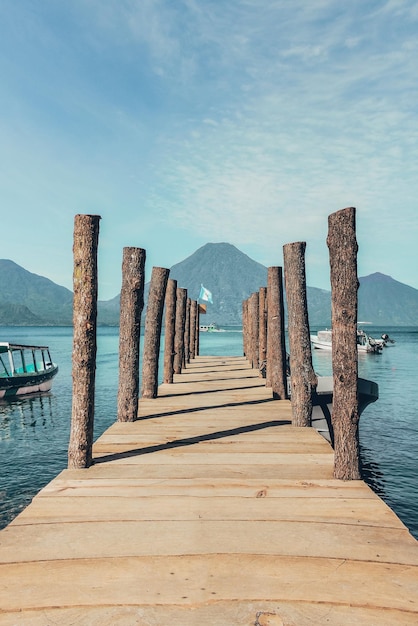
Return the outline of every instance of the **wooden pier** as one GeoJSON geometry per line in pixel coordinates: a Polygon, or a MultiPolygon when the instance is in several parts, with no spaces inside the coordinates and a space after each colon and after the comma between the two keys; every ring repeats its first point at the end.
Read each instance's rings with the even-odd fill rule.
{"type": "Polygon", "coordinates": [[[158,398],[140,400],[138,421],[113,424],[93,446],[94,465],[84,470],[65,470],[36,496],[31,504],[0,535],[0,625],[25,624],[33,626],[71,625],[264,626],[346,625],[387,626],[418,623],[418,544],[394,513],[361,481],[333,480],[333,449],[313,428],[292,428],[289,400],[274,400],[259,375],[240,357],[197,357],[171,383],[160,386],[158,398]]]}

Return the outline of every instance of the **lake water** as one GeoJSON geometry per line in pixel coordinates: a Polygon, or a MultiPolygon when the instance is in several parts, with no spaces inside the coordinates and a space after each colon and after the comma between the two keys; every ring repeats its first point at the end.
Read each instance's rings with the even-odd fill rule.
{"type": "MultiPolygon", "coordinates": [[[[418,376],[418,328],[391,328],[377,329],[369,326],[366,331],[377,338],[385,331],[396,341],[395,345],[384,349],[381,355],[359,355],[359,375],[378,382],[380,399],[366,409],[360,420],[360,439],[364,477],[375,491],[390,505],[418,540],[418,408],[415,398],[418,376]]],[[[49,345],[53,359],[60,367],[51,394],[12,401],[0,401],[0,528],[10,522],[31,500],[36,493],[66,467],[71,414],[72,380],[71,376],[72,328],[36,328],[0,327],[0,340],[25,343],[49,345]]],[[[95,424],[95,439],[115,421],[116,413],[118,374],[118,330],[114,328],[99,328],[96,381],[95,424]]],[[[200,333],[200,355],[242,355],[242,334],[235,329],[222,333],[200,333]]],[[[331,353],[313,350],[314,368],[322,375],[331,374],[331,353]]]]}

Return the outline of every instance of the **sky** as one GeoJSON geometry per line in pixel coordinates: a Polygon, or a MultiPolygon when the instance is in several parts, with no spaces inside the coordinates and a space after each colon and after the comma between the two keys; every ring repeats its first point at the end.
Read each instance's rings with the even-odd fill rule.
{"type": "Polygon", "coordinates": [[[147,279],[153,266],[170,268],[209,242],[228,242],[265,266],[283,265],[283,244],[305,240],[307,285],[329,290],[328,216],[343,207],[355,206],[359,277],[379,272],[418,289],[418,4],[411,0],[211,0],[0,0],[0,181],[2,248],[0,256],[72,290],[74,215],[100,214],[99,259],[99,299],[111,299],[120,292],[123,248],[132,245],[146,250],[147,279]]]}

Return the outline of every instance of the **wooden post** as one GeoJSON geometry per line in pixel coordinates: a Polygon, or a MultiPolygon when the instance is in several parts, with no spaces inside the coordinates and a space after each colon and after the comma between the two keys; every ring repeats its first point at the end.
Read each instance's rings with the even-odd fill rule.
{"type": "Polygon", "coordinates": [[[312,410],[312,396],[313,390],[317,385],[317,378],[313,369],[306,292],[305,255],[306,242],[294,242],[283,246],[284,256],[285,284],[288,308],[288,319],[290,358],[292,414],[292,422],[294,426],[302,427],[311,426],[312,410]]]}
{"type": "Polygon", "coordinates": [[[243,355],[249,359],[248,330],[248,298],[242,302],[242,314],[243,348],[243,355]]]}
{"type": "Polygon", "coordinates": [[[168,279],[166,292],[165,307],[165,333],[164,356],[164,372],[163,379],[164,383],[173,384],[174,364],[174,358],[175,354],[174,345],[176,310],[176,299],[177,281],[173,279],[168,279]]]}
{"type": "Polygon", "coordinates": [[[200,352],[200,311],[198,302],[197,303],[196,320],[196,324],[195,345],[195,356],[199,356],[200,352]]]}
{"type": "Polygon", "coordinates": [[[246,313],[246,330],[245,335],[246,353],[248,361],[251,363],[251,312],[250,301],[251,295],[247,298],[245,307],[246,313]]]}
{"type": "Polygon", "coordinates": [[[190,321],[190,338],[189,353],[191,358],[194,359],[196,356],[196,339],[197,331],[196,327],[197,325],[196,320],[198,309],[198,304],[196,300],[191,300],[190,321]]]}
{"type": "Polygon", "coordinates": [[[184,336],[186,312],[187,289],[181,288],[177,288],[176,299],[176,311],[175,334],[175,346],[174,369],[174,374],[180,374],[182,370],[184,347],[184,336]]]}
{"type": "Polygon", "coordinates": [[[183,364],[183,367],[186,367],[190,362],[190,338],[191,332],[190,328],[191,316],[191,299],[187,297],[186,304],[185,328],[184,337],[183,364]]]}
{"type": "Polygon", "coordinates": [[[68,454],[68,469],[87,468],[92,464],[92,454],[94,419],[94,407],[97,337],[97,299],[98,289],[97,266],[97,256],[100,215],[75,215],[73,254],[74,259],[73,288],[74,292],[73,309],[72,402],[72,410],[71,427],[68,454]]]}
{"type": "Polygon", "coordinates": [[[259,364],[260,376],[265,378],[266,374],[267,356],[267,288],[262,286],[259,290],[259,364]]]}
{"type": "Polygon", "coordinates": [[[251,332],[252,324],[251,320],[252,318],[251,295],[247,298],[247,321],[246,344],[246,355],[250,365],[252,365],[252,341],[251,332]]]}
{"type": "Polygon", "coordinates": [[[251,364],[254,369],[259,369],[259,292],[254,292],[250,297],[249,306],[250,318],[251,350],[251,364]]]}
{"type": "Polygon", "coordinates": [[[334,433],[334,477],[343,480],[355,480],[361,478],[360,469],[358,425],[359,421],[357,389],[358,365],[357,338],[357,317],[358,295],[357,258],[358,245],[356,240],[355,207],[349,207],[330,215],[328,219],[329,227],[327,241],[329,250],[332,299],[332,345],[333,391],[332,421],[334,433]]]}
{"type": "Polygon", "coordinates": [[[139,378],[140,336],[141,317],[144,304],[144,283],[146,250],[132,247],[125,247],[123,251],[122,272],[122,287],[120,297],[119,357],[119,377],[117,418],[121,422],[129,422],[136,420],[138,412],[139,378]]]}
{"type": "Polygon", "coordinates": [[[142,381],[142,397],[147,398],[156,398],[158,393],[158,377],[160,346],[162,320],[167,282],[169,274],[169,269],[157,267],[153,267],[150,284],[145,325],[143,356],[142,381]]]}
{"type": "Polygon", "coordinates": [[[267,365],[266,386],[272,387],[273,397],[277,399],[285,399],[288,397],[287,386],[285,330],[283,284],[282,267],[268,267],[268,274],[267,301],[267,365]]]}

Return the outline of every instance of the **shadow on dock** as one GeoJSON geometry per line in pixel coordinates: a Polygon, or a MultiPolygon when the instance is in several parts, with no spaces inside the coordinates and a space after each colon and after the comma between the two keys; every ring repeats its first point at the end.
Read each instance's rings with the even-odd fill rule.
{"type": "Polygon", "coordinates": [[[152,453],[170,449],[184,447],[204,442],[216,440],[233,436],[279,426],[289,426],[292,422],[284,419],[277,421],[269,421],[215,432],[171,441],[160,444],[131,450],[95,458],[94,464],[104,463],[152,453]]]}

